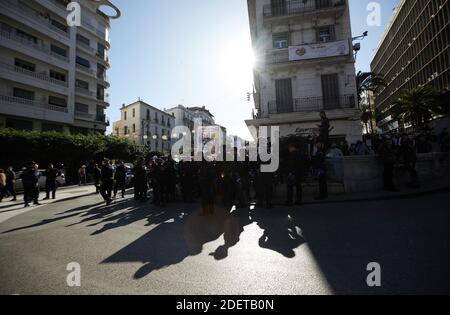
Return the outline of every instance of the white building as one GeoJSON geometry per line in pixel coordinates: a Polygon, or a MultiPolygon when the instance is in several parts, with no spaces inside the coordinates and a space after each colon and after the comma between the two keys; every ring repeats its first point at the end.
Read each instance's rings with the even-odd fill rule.
{"type": "Polygon", "coordinates": [[[121,109],[121,120],[113,123],[113,134],[120,137],[126,137],[134,141],[139,145],[148,147],[152,151],[164,153],[169,153],[172,146],[172,138],[171,131],[175,126],[175,118],[174,116],[144,102],[140,100],[127,106],[124,104],[121,109]]]}
{"type": "Polygon", "coordinates": [[[255,92],[255,105],[257,113],[252,120],[247,121],[248,126],[280,126],[280,136],[297,135],[310,135],[317,132],[317,125],[320,121],[319,112],[325,110],[334,128],[330,135],[338,140],[346,138],[351,143],[361,138],[362,130],[359,111],[357,108],[356,83],[349,9],[347,0],[248,0],[249,17],[253,48],[256,53],[258,62],[254,72],[255,92]]]}
{"type": "Polygon", "coordinates": [[[186,126],[191,130],[195,129],[194,128],[195,119],[201,119],[203,125],[207,126],[215,124],[215,120],[213,115],[211,113],[205,106],[201,107],[186,107],[182,105],[179,105],[175,107],[164,111],[168,113],[175,117],[175,122],[176,126],[186,126]]]}
{"type": "MultiPolygon", "coordinates": [[[[65,8],[70,1],[64,0],[0,0],[0,128],[13,128],[22,130],[55,131],[88,134],[96,132],[104,133],[109,123],[106,118],[105,111],[109,105],[106,91],[109,86],[106,74],[110,64],[107,52],[110,48],[109,36],[110,18],[100,11],[92,1],[80,0],[82,22],[80,27],[68,27],[66,20],[68,13],[65,8]]],[[[121,13],[116,9],[117,18],[121,13]]]]}

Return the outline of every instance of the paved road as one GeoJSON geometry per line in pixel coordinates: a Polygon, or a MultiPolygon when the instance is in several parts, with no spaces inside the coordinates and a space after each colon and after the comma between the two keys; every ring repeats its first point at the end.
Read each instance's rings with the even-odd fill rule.
{"type": "Polygon", "coordinates": [[[128,199],[119,201],[108,207],[102,205],[98,196],[91,196],[50,204],[16,216],[0,224],[0,294],[363,294],[450,293],[450,211],[448,205],[450,193],[441,193],[418,198],[399,200],[308,205],[301,208],[277,208],[272,210],[231,212],[220,209],[214,217],[200,218],[198,204],[177,204],[161,210],[128,199]],[[382,288],[369,288],[366,283],[367,265],[371,262],[378,262],[382,268],[382,288]],[[71,288],[66,285],[67,265],[77,261],[81,267],[81,288],[71,288]]]}

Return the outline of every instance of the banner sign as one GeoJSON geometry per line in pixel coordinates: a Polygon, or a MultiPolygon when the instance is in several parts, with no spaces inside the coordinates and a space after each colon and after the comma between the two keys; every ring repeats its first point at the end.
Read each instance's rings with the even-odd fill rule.
{"type": "Polygon", "coordinates": [[[339,56],[348,55],[350,54],[350,49],[348,40],[342,40],[344,41],[327,42],[309,45],[291,46],[289,48],[289,60],[292,61],[304,60],[320,58],[339,56]]]}

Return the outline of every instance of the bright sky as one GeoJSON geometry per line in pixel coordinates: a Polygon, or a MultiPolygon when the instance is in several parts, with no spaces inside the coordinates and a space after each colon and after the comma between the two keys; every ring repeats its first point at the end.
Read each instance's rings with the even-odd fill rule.
{"type": "MultiPolygon", "coordinates": [[[[123,103],[129,104],[140,98],[146,102],[161,109],[168,108],[181,104],[188,106],[207,106],[215,116],[218,123],[228,128],[228,133],[250,138],[244,120],[250,119],[253,105],[246,100],[246,93],[252,91],[252,56],[246,0],[112,0],[121,9],[122,18],[112,21],[110,58],[112,66],[108,73],[111,86],[109,90],[111,106],[107,113],[113,122],[121,118],[119,109],[123,103]]],[[[369,37],[362,42],[362,49],[358,55],[357,70],[370,71],[370,61],[379,39],[391,17],[398,0],[384,0],[379,2],[382,8],[381,27],[369,27],[366,22],[369,0],[350,0],[353,36],[369,31],[369,37]]]]}

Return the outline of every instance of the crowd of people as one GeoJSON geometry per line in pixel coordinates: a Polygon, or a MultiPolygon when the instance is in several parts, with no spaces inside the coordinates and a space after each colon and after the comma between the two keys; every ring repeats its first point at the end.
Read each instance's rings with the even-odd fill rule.
{"type": "MultiPolygon", "coordinates": [[[[313,177],[319,182],[317,200],[323,200],[328,197],[327,170],[327,159],[341,158],[345,156],[378,154],[384,166],[384,185],[386,190],[397,191],[393,179],[395,166],[401,164],[411,177],[410,187],[420,187],[420,183],[416,168],[417,154],[433,152],[432,142],[438,143],[440,150],[444,152],[450,152],[450,139],[448,131],[444,129],[437,137],[429,133],[414,134],[389,134],[372,136],[349,146],[345,141],[338,143],[330,141],[331,126],[325,112],[320,112],[321,122],[318,126],[319,134],[305,146],[299,146],[296,142],[288,143],[287,150],[281,158],[281,168],[275,173],[261,173],[261,162],[214,162],[174,161],[171,156],[165,157],[140,158],[133,166],[127,165],[122,161],[112,161],[106,158],[100,164],[82,165],[78,170],[78,185],[86,185],[91,177],[96,188],[96,193],[102,196],[108,206],[119,195],[124,198],[129,182],[130,173],[134,183],[134,197],[136,201],[143,202],[150,200],[155,206],[164,207],[168,203],[179,201],[190,203],[200,199],[204,215],[214,214],[214,205],[220,196],[225,206],[247,207],[253,200],[257,207],[272,208],[274,193],[274,187],[279,184],[286,185],[286,206],[301,205],[303,201],[302,187],[306,177],[313,177]]],[[[39,206],[39,176],[38,165],[33,162],[19,175],[23,184],[25,208],[32,203],[39,206]]],[[[15,186],[16,174],[11,166],[6,171],[0,168],[0,201],[5,197],[13,197],[12,202],[17,200],[15,186]]],[[[51,163],[45,172],[46,180],[45,186],[46,196],[44,200],[56,197],[57,184],[56,180],[60,173],[51,163]]]]}

